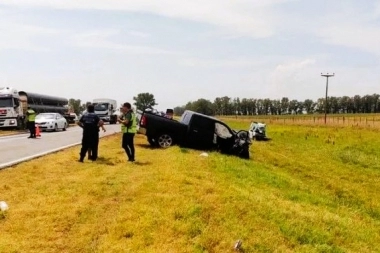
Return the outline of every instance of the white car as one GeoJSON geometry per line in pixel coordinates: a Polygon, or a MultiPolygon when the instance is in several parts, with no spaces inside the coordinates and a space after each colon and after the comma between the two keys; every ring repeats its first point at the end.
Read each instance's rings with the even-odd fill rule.
{"type": "Polygon", "coordinates": [[[56,131],[61,130],[66,131],[68,124],[66,120],[61,114],[57,113],[41,113],[36,116],[35,122],[39,127],[41,131],[56,131]]]}

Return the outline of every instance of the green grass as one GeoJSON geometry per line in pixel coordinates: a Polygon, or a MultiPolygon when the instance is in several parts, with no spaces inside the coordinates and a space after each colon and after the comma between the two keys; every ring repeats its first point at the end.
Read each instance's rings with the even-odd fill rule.
{"type": "MultiPolygon", "coordinates": [[[[241,118],[247,117],[256,118],[292,118],[296,117],[303,118],[324,118],[324,113],[317,113],[315,114],[301,114],[293,115],[295,114],[279,115],[257,115],[241,116],[237,116],[241,118]]],[[[355,118],[366,118],[370,119],[374,118],[376,119],[380,119],[380,113],[359,113],[355,114],[327,114],[327,117],[338,118],[336,117],[355,118]]],[[[237,117],[235,116],[222,116],[225,117],[232,118],[232,119],[237,117]]]]}
{"type": "MultiPolygon", "coordinates": [[[[0,252],[233,252],[233,244],[240,238],[245,252],[377,252],[380,248],[380,162],[380,141],[376,131],[353,128],[311,127],[269,125],[267,134],[274,139],[270,142],[254,142],[251,148],[252,159],[248,161],[211,152],[209,157],[199,157],[200,151],[175,147],[165,150],[148,148],[145,138],[139,135],[136,139],[138,164],[128,164],[120,147],[120,135],[101,140],[100,155],[102,159],[96,163],[87,162],[83,164],[76,163],[78,148],[47,156],[0,172],[0,200],[5,200],[11,209],[0,217],[0,252]]],[[[247,123],[231,119],[228,123],[235,128],[247,128],[247,123]]]]}
{"type": "Polygon", "coordinates": [[[340,127],[346,128],[347,127],[357,127],[371,129],[380,129],[380,114],[328,114],[325,122],[323,114],[311,114],[307,115],[301,114],[303,115],[262,115],[240,116],[218,116],[219,118],[227,120],[238,120],[241,122],[248,122],[257,121],[266,123],[272,125],[272,124],[279,125],[287,125],[310,126],[319,126],[340,127]]]}

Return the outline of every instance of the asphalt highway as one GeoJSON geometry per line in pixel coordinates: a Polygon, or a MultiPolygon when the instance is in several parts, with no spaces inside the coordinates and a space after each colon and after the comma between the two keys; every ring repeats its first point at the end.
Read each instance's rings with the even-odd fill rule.
{"type": "MultiPolygon", "coordinates": [[[[40,137],[36,139],[28,139],[29,134],[23,134],[1,137],[0,138],[0,169],[31,159],[66,148],[80,144],[83,130],[78,126],[67,128],[67,131],[51,132],[42,132],[40,137]]],[[[109,125],[105,125],[106,132],[100,131],[100,137],[111,135],[120,132],[120,125],[109,125]]]]}

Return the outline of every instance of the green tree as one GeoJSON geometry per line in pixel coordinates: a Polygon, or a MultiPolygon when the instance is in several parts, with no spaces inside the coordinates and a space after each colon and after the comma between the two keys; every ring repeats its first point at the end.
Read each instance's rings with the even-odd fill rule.
{"type": "Polygon", "coordinates": [[[313,100],[309,99],[307,99],[303,102],[303,106],[307,114],[309,114],[313,112],[313,100]]]}
{"type": "Polygon", "coordinates": [[[360,113],[362,108],[362,100],[360,95],[355,95],[353,98],[353,107],[354,113],[360,113]]]}
{"type": "Polygon", "coordinates": [[[70,112],[71,111],[77,114],[79,114],[81,110],[81,100],[79,99],[70,98],[68,104],[70,112]]]}
{"type": "Polygon", "coordinates": [[[187,103],[188,104],[184,107],[189,110],[190,110],[207,115],[213,115],[214,113],[214,106],[212,102],[208,100],[201,98],[196,101],[187,103]]]}
{"type": "Polygon", "coordinates": [[[270,110],[272,115],[280,115],[281,113],[281,101],[279,100],[272,100],[271,103],[271,108],[270,110]]]}
{"type": "Polygon", "coordinates": [[[222,99],[220,97],[216,97],[218,98],[215,98],[214,103],[214,114],[217,115],[223,115],[223,106],[222,99]]]}
{"type": "Polygon", "coordinates": [[[81,105],[79,109],[79,113],[80,115],[83,111],[87,110],[88,105],[92,104],[92,103],[88,101],[89,102],[85,102],[87,103],[81,105]]]}
{"type": "Polygon", "coordinates": [[[249,99],[248,101],[249,115],[257,115],[257,99],[249,99]]]}
{"type": "Polygon", "coordinates": [[[267,98],[263,100],[262,103],[263,109],[263,113],[264,115],[268,115],[269,112],[272,113],[272,101],[268,98],[267,98]]]}
{"type": "Polygon", "coordinates": [[[339,113],[341,106],[339,104],[339,99],[336,97],[330,97],[329,96],[328,101],[329,112],[334,114],[339,113]]]}
{"type": "Polygon", "coordinates": [[[283,97],[281,100],[281,114],[287,114],[289,111],[289,99],[287,97],[283,97]]]}
{"type": "Polygon", "coordinates": [[[375,93],[375,94],[372,95],[374,112],[376,113],[380,112],[380,95],[375,93]]]}
{"type": "Polygon", "coordinates": [[[176,106],[178,107],[174,107],[174,114],[180,116],[184,113],[185,109],[185,106],[176,106]]]}
{"type": "Polygon", "coordinates": [[[136,107],[136,109],[139,109],[144,111],[145,109],[152,108],[156,105],[158,105],[155,100],[154,95],[149,93],[141,93],[132,99],[136,102],[134,104],[136,107]]]}
{"type": "Polygon", "coordinates": [[[263,99],[257,99],[256,103],[257,113],[259,115],[263,115],[265,114],[264,111],[263,99]]]}
{"type": "Polygon", "coordinates": [[[248,115],[249,109],[249,103],[248,99],[244,98],[241,101],[241,111],[242,115],[248,115]]]}
{"type": "Polygon", "coordinates": [[[225,96],[221,98],[222,108],[222,115],[231,115],[233,114],[233,110],[231,100],[231,98],[227,96],[225,96]]]}

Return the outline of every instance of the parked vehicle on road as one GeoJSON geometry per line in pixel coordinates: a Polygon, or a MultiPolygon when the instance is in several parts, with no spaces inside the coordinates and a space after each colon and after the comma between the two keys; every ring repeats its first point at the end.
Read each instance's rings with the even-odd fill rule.
{"type": "Polygon", "coordinates": [[[143,112],[140,116],[138,133],[146,135],[149,143],[153,146],[157,146],[166,148],[176,144],[185,147],[203,150],[217,150],[225,154],[230,154],[238,156],[242,158],[249,158],[249,147],[251,144],[248,131],[243,130],[235,131],[219,120],[213,117],[186,110],[179,121],[174,120],[155,114],[147,112],[143,112]]]}
{"type": "Polygon", "coordinates": [[[36,116],[35,122],[39,127],[41,131],[56,131],[61,130],[66,131],[68,124],[66,120],[61,114],[57,113],[41,113],[36,116]]]}
{"type": "Polygon", "coordinates": [[[112,99],[103,98],[93,99],[93,103],[95,107],[95,112],[99,117],[99,118],[105,122],[109,122],[111,124],[116,124],[118,115],[117,114],[117,101],[112,99]]]}
{"type": "Polygon", "coordinates": [[[21,128],[23,124],[23,120],[24,116],[22,107],[19,100],[19,94],[17,90],[13,88],[9,87],[1,87],[0,90],[0,128],[21,128]]]}
{"type": "Polygon", "coordinates": [[[69,113],[63,116],[65,117],[69,124],[76,124],[79,120],[79,119],[76,113],[69,113]],[[65,116],[67,115],[68,117],[65,116]]]}
{"type": "Polygon", "coordinates": [[[18,91],[17,89],[10,87],[2,87],[0,90],[0,128],[4,127],[13,128],[17,128],[21,129],[25,127],[24,121],[28,105],[37,113],[49,112],[54,113],[59,113],[63,115],[68,112],[68,100],[64,98],[44,95],[22,91],[18,91]]]}

